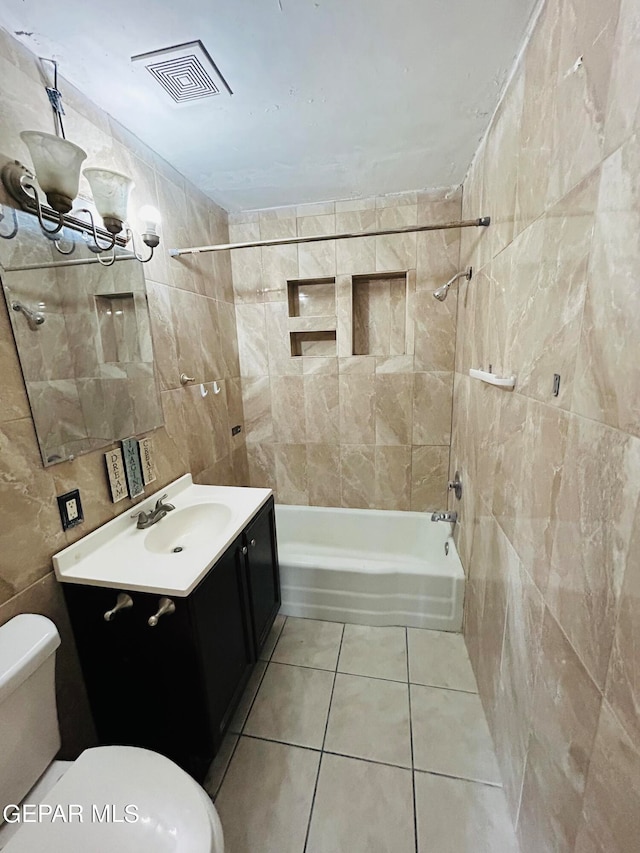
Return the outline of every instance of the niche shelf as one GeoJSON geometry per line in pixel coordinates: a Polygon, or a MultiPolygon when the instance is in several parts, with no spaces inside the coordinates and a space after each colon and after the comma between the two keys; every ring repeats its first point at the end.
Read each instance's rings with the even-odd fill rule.
{"type": "Polygon", "coordinates": [[[335,315],[336,311],[336,299],[335,278],[320,278],[316,279],[287,281],[287,285],[289,309],[290,318],[335,315]]]}
{"type": "Polygon", "coordinates": [[[135,297],[133,292],[99,294],[94,297],[99,326],[99,333],[102,346],[102,359],[104,363],[127,363],[141,360],[139,337],[138,319],[136,313],[135,297]]]}
{"type": "Polygon", "coordinates": [[[336,285],[335,278],[319,278],[315,279],[293,280],[287,282],[288,306],[288,329],[290,340],[291,357],[324,357],[337,355],[336,330],[337,326],[336,313],[336,285]]]}
{"type": "Polygon", "coordinates": [[[335,329],[327,331],[308,331],[290,332],[291,352],[292,357],[300,356],[313,357],[325,357],[336,356],[337,352],[336,333],[335,329]]]}
{"type": "Polygon", "coordinates": [[[362,355],[384,357],[405,355],[407,351],[408,309],[408,279],[406,271],[397,273],[379,273],[352,277],[352,321],[353,355],[362,355]]]}

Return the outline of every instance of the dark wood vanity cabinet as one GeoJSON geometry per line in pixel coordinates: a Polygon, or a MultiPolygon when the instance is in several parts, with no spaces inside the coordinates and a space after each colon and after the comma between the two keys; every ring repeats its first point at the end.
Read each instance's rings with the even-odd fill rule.
{"type": "Polygon", "coordinates": [[[245,529],[243,547],[246,564],[252,627],[256,656],[262,648],[281,604],[280,586],[275,523],[275,511],[258,513],[245,529]]]}
{"type": "Polygon", "coordinates": [[[159,617],[156,627],[150,627],[147,619],[158,611],[162,594],[71,584],[63,585],[100,744],[136,745],[158,751],[176,762],[198,780],[202,781],[226,731],[281,603],[273,497],[269,499],[191,593],[185,598],[170,596],[176,610],[159,617]],[[114,607],[119,593],[128,593],[134,605],[118,611],[110,622],[103,615],[114,607]]]}

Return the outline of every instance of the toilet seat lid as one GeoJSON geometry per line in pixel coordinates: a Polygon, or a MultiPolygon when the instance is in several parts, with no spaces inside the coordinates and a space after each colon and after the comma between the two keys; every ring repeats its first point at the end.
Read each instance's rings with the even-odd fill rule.
{"type": "Polygon", "coordinates": [[[203,791],[191,777],[168,759],[156,753],[136,747],[108,746],[86,750],[48,793],[42,802],[54,808],[60,806],[56,820],[44,815],[36,822],[24,822],[5,848],[5,853],[49,853],[54,850],[60,853],[103,853],[108,850],[129,853],[215,853],[210,806],[203,791]],[[125,806],[136,806],[137,820],[133,821],[134,810],[125,811],[125,806]],[[65,821],[60,812],[70,819],[65,821]]]}

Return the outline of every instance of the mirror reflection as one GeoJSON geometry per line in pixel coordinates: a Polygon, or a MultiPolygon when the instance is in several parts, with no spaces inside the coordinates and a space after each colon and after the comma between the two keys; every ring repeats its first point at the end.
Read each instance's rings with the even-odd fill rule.
{"type": "Polygon", "coordinates": [[[154,363],[147,297],[142,266],[123,247],[116,250],[117,261],[109,268],[100,264],[83,235],[66,230],[58,236],[64,257],[53,247],[53,242],[42,234],[33,216],[17,211],[19,232],[13,240],[0,240],[0,259],[2,283],[44,464],[51,465],[133,435],[138,435],[162,426],[163,421],[154,363]]]}

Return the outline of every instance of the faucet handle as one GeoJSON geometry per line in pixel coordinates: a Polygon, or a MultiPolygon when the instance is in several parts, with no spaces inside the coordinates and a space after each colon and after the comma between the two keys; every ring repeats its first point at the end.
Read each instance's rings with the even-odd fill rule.
{"type": "Polygon", "coordinates": [[[176,508],[171,504],[165,504],[164,501],[168,496],[168,494],[165,494],[159,498],[156,503],[155,509],[156,511],[162,508],[166,509],[168,512],[176,508]]]}
{"type": "Polygon", "coordinates": [[[143,510],[139,510],[141,511],[136,512],[129,517],[133,519],[143,520],[147,518],[147,513],[143,510]]]}

